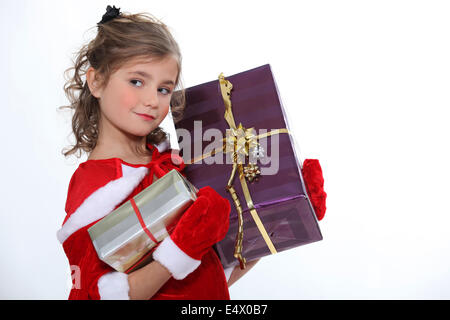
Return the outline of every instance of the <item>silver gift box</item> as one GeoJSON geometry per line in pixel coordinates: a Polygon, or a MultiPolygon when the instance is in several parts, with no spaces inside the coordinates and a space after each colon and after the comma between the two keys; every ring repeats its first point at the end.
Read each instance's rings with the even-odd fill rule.
{"type": "MultiPolygon", "coordinates": [[[[125,272],[136,265],[149,251],[157,245],[145,232],[129,200],[88,229],[91,239],[100,259],[119,272],[125,272]]],[[[141,214],[145,226],[159,243],[171,232],[165,228],[171,225],[196,199],[198,190],[182,175],[176,169],[172,170],[143,190],[133,198],[141,214]]]]}

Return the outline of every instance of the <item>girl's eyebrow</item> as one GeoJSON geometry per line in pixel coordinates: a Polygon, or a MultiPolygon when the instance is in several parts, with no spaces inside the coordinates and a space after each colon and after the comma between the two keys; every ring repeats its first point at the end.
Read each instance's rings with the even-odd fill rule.
{"type": "MultiPolygon", "coordinates": [[[[131,71],[133,72],[128,72],[128,74],[136,74],[140,75],[145,78],[147,79],[151,79],[153,77],[144,71],[131,71]]],[[[170,84],[174,85],[174,82],[171,80],[166,80],[161,83],[163,84],[170,84]]]]}

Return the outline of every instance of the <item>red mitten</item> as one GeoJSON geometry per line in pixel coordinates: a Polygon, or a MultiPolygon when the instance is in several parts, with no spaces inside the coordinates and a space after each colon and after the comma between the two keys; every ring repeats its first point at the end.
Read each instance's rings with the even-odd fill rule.
{"type": "Polygon", "coordinates": [[[170,236],[163,240],[153,254],[153,258],[167,268],[175,279],[183,279],[200,265],[202,257],[209,249],[213,245],[224,238],[229,228],[229,216],[231,208],[229,202],[218,194],[215,190],[208,186],[200,189],[197,195],[198,197],[182,216],[170,236]]]}
{"type": "Polygon", "coordinates": [[[302,169],[302,173],[307,190],[309,196],[311,201],[318,220],[323,219],[326,211],[326,200],[327,194],[324,190],[324,180],[322,172],[321,166],[318,159],[305,159],[303,165],[302,169]]]}

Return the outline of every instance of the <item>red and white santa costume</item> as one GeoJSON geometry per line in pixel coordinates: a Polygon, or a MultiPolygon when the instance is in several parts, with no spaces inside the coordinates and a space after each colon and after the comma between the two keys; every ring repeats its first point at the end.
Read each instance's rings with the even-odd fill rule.
{"type": "MultiPolygon", "coordinates": [[[[57,235],[58,239],[62,245],[71,266],[76,266],[75,270],[79,270],[79,283],[71,288],[69,299],[128,299],[129,284],[127,274],[115,270],[99,259],[87,230],[91,226],[119,206],[133,197],[152,183],[155,174],[158,179],[174,168],[181,173],[184,167],[182,158],[172,153],[170,149],[160,152],[154,145],[148,144],[148,148],[152,151],[152,160],[148,164],[138,165],[129,164],[118,158],[95,160],[89,160],[79,165],[78,169],[74,172],[69,185],[65,210],[67,214],[62,226],[57,235]]],[[[187,254],[182,268],[172,273],[173,277],[150,299],[230,299],[226,276],[219,259],[214,250],[210,248],[206,254],[202,257],[201,262],[193,260],[187,254]]],[[[170,256],[170,250],[180,250],[175,247],[165,248],[164,253],[170,256]]]]}

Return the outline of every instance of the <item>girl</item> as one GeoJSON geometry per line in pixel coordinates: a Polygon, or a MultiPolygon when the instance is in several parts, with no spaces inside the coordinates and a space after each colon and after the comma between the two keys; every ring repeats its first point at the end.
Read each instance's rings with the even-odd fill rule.
{"type": "MultiPolygon", "coordinates": [[[[172,169],[182,171],[184,167],[183,159],[167,147],[167,135],[159,126],[168,113],[170,107],[175,121],[179,120],[184,104],[184,89],[179,90],[174,94],[175,88],[180,87],[181,57],[178,45],[164,24],[147,14],[126,14],[114,7],[109,7],[99,23],[97,36],[79,51],[74,68],[75,74],[64,87],[74,113],[71,126],[77,142],[72,148],[65,152],[65,156],[83,151],[89,154],[87,161],[80,164],[70,180],[65,210],[67,214],[57,235],[71,265],[73,285],[68,299],[229,299],[228,286],[238,279],[257,262],[250,262],[245,270],[235,269],[227,270],[227,277],[212,246],[223,239],[228,229],[230,203],[209,186],[199,190],[197,199],[182,216],[170,236],[160,243],[153,254],[154,260],[143,268],[128,274],[117,272],[98,258],[88,233],[87,229],[116,208],[133,197],[172,169]]],[[[321,168],[313,164],[310,174],[321,168]]]]}

